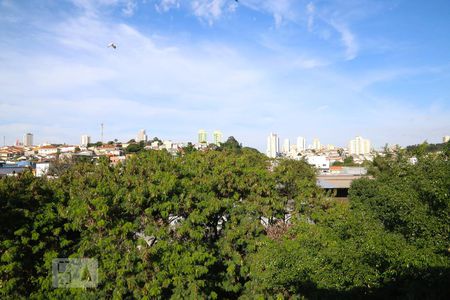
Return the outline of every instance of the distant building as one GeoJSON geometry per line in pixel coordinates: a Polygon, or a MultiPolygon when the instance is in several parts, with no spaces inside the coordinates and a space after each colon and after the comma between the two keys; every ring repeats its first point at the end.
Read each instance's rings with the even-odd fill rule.
{"type": "Polygon", "coordinates": [[[318,169],[323,170],[328,170],[330,166],[329,164],[329,160],[324,156],[319,156],[315,155],[317,156],[310,156],[306,157],[307,163],[314,166],[318,169]]]}
{"type": "Polygon", "coordinates": [[[443,143],[446,143],[450,141],[450,136],[444,136],[443,139],[443,143]]]}
{"type": "Polygon", "coordinates": [[[91,137],[87,135],[82,135],[81,138],[81,143],[80,145],[84,147],[87,147],[89,143],[90,145],[91,141],[91,137]]]}
{"type": "Polygon", "coordinates": [[[147,142],[148,137],[147,137],[145,129],[141,129],[138,133],[136,138],[136,142],[138,142],[138,143],[142,141],[145,142],[147,142]]]}
{"type": "Polygon", "coordinates": [[[267,141],[267,149],[266,153],[268,157],[274,158],[277,157],[277,156],[279,152],[279,139],[277,135],[277,134],[272,133],[268,136],[267,141]]]}
{"type": "Polygon", "coordinates": [[[28,169],[28,167],[22,167],[16,164],[1,164],[0,167],[0,179],[1,177],[12,176],[16,176],[21,173],[28,169]]]}
{"type": "Polygon", "coordinates": [[[417,157],[411,157],[410,159],[409,157],[409,162],[414,165],[418,162],[418,161],[417,157]]]}
{"type": "Polygon", "coordinates": [[[120,162],[124,163],[126,159],[126,156],[110,156],[109,159],[112,165],[116,165],[120,162]]]}
{"type": "Polygon", "coordinates": [[[329,173],[329,175],[354,175],[352,176],[359,175],[367,175],[367,169],[363,167],[353,167],[335,166],[330,166],[329,173]]]}
{"type": "Polygon", "coordinates": [[[47,174],[48,170],[49,170],[50,164],[49,162],[39,162],[41,163],[36,163],[35,174],[36,177],[41,177],[47,174]]]}
{"type": "Polygon", "coordinates": [[[165,140],[164,142],[163,140],[163,144],[164,148],[168,150],[173,148],[173,142],[169,140],[165,140]]]}
{"type": "Polygon", "coordinates": [[[213,132],[213,143],[219,147],[222,142],[222,132],[217,130],[213,132]]]}
{"type": "Polygon", "coordinates": [[[290,141],[287,137],[285,140],[284,138],[283,146],[283,150],[282,148],[283,153],[288,154],[290,150],[290,141]]]}
{"type": "Polygon", "coordinates": [[[297,145],[294,144],[290,146],[290,152],[293,153],[297,153],[298,152],[297,149],[297,145]]]}
{"type": "Polygon", "coordinates": [[[0,148],[0,160],[6,161],[7,160],[11,159],[24,155],[24,150],[22,147],[10,146],[6,146],[8,147],[4,147],[0,148]]]}
{"type": "Polygon", "coordinates": [[[73,153],[75,152],[77,147],[76,146],[68,145],[63,145],[59,147],[60,152],[63,153],[73,153]]]}
{"type": "Polygon", "coordinates": [[[198,131],[198,143],[201,144],[207,144],[207,132],[204,130],[202,129],[198,131]]]}
{"type": "Polygon", "coordinates": [[[95,147],[94,152],[97,155],[120,156],[122,155],[122,150],[118,147],[114,145],[106,144],[98,147],[95,147]]]}
{"type": "Polygon", "coordinates": [[[25,135],[24,133],[23,142],[23,146],[27,147],[31,147],[33,144],[33,134],[31,133],[26,133],[25,135]]]}
{"type": "Polygon", "coordinates": [[[358,136],[354,138],[356,139],[350,140],[348,148],[350,156],[351,155],[360,155],[369,154],[371,151],[371,144],[370,140],[362,138],[361,136],[358,136]]]}
{"type": "Polygon", "coordinates": [[[303,137],[297,137],[297,151],[300,152],[305,151],[306,149],[306,139],[303,137]]]}
{"type": "Polygon", "coordinates": [[[49,155],[53,155],[58,153],[58,148],[56,146],[50,145],[45,145],[38,148],[37,149],[39,155],[43,155],[44,156],[49,155]]]}
{"type": "Polygon", "coordinates": [[[313,148],[315,150],[321,150],[321,144],[319,139],[318,138],[314,138],[313,141],[312,149],[313,148]]]}

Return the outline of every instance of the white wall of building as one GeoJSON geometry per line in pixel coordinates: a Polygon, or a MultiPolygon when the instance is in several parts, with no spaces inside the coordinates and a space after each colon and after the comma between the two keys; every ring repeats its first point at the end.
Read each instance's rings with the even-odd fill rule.
{"type": "Polygon", "coordinates": [[[310,156],[306,157],[307,162],[311,165],[315,166],[318,169],[329,169],[329,161],[327,157],[323,156],[319,156],[315,155],[317,156],[310,156]]]}
{"type": "Polygon", "coordinates": [[[321,150],[321,144],[319,139],[318,138],[314,138],[313,140],[313,144],[312,146],[314,150],[321,150]]]}
{"type": "Polygon", "coordinates": [[[165,149],[172,149],[173,145],[173,142],[169,140],[165,140],[164,142],[163,140],[163,145],[165,149]]]}
{"type": "Polygon", "coordinates": [[[141,129],[138,133],[136,138],[136,142],[138,142],[138,143],[142,141],[147,142],[147,137],[145,129],[141,129]]]}
{"type": "Polygon", "coordinates": [[[28,147],[29,147],[33,145],[33,134],[29,133],[25,133],[27,134],[24,134],[23,141],[23,146],[28,147]]]}
{"type": "Polygon", "coordinates": [[[219,147],[222,142],[222,138],[223,136],[221,131],[216,130],[216,131],[213,132],[213,143],[219,147]]]}
{"type": "Polygon", "coordinates": [[[370,140],[362,138],[361,136],[358,136],[354,138],[356,139],[350,140],[348,150],[349,148],[349,154],[352,155],[360,155],[369,154],[371,151],[371,145],[370,140]]]}
{"type": "Polygon", "coordinates": [[[74,146],[63,146],[59,148],[61,153],[75,152],[76,147],[74,146]]]}
{"type": "Polygon", "coordinates": [[[299,137],[301,136],[297,137],[297,150],[298,152],[302,152],[306,150],[306,139],[303,137],[299,137]]]}
{"type": "Polygon", "coordinates": [[[52,147],[48,148],[39,148],[38,150],[38,154],[41,155],[49,155],[56,154],[58,152],[58,148],[56,147],[52,147]]]}
{"type": "Polygon", "coordinates": [[[288,154],[290,150],[290,141],[287,137],[286,139],[284,139],[282,152],[285,154],[288,154]]]}
{"type": "Polygon", "coordinates": [[[91,143],[91,137],[87,135],[82,135],[81,138],[81,146],[86,147],[91,143]]]}
{"type": "Polygon", "coordinates": [[[198,136],[198,143],[201,144],[207,144],[207,132],[205,130],[201,129],[200,131],[199,129],[198,136]]]}
{"type": "Polygon", "coordinates": [[[36,163],[36,167],[35,174],[36,177],[40,177],[46,175],[48,171],[50,164],[48,163],[36,163]]]}
{"type": "Polygon", "coordinates": [[[272,133],[268,136],[267,141],[267,149],[266,153],[268,157],[275,158],[279,152],[279,139],[277,135],[277,134],[272,133]]]}

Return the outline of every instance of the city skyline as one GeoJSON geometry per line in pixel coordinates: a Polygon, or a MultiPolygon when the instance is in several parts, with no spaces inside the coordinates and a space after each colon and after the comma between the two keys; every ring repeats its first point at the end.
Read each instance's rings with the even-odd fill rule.
{"type": "MultiPolygon", "coordinates": [[[[319,150],[326,149],[330,150],[338,148],[348,149],[351,154],[360,154],[369,153],[371,149],[378,150],[382,150],[386,145],[375,147],[372,146],[371,140],[362,138],[361,136],[354,136],[354,139],[350,138],[346,141],[335,145],[330,143],[322,144],[319,138],[314,137],[311,144],[307,144],[308,139],[302,136],[297,136],[296,142],[291,144],[290,138],[283,138],[283,145],[280,144],[280,136],[276,133],[270,133],[266,141],[264,150],[258,149],[261,153],[265,153],[270,157],[275,157],[277,153],[289,153],[294,146],[296,151],[303,151],[309,149],[319,150]]],[[[77,145],[86,146],[90,143],[100,142],[100,140],[96,141],[91,139],[91,136],[84,134],[80,136],[79,142],[75,143],[57,142],[50,143],[47,141],[40,143],[34,143],[34,133],[24,133],[22,141],[16,138],[16,142],[12,144],[4,144],[4,146],[11,146],[18,145],[27,146],[52,145],[50,144],[61,145],[77,145]]],[[[212,139],[208,139],[208,132],[201,128],[197,133],[197,140],[179,140],[176,142],[184,143],[195,142],[199,144],[215,144],[219,146],[223,141],[223,135],[221,131],[215,129],[212,133],[212,139]]],[[[113,139],[103,142],[106,143],[110,142],[125,143],[132,140],[138,142],[142,141],[146,142],[150,140],[145,129],[140,129],[135,138],[121,140],[117,139],[113,139]]],[[[438,143],[445,143],[450,140],[450,136],[444,135],[438,143]]],[[[161,140],[171,142],[174,140],[169,138],[161,140]]],[[[399,144],[387,144],[391,147],[399,144]]],[[[250,147],[252,145],[244,145],[250,147]]]]}
{"type": "Polygon", "coordinates": [[[373,147],[380,148],[386,143],[404,146],[424,142],[439,143],[450,130],[450,92],[447,88],[450,78],[450,44],[446,30],[450,25],[446,13],[450,8],[448,0],[425,3],[418,1],[281,1],[256,0],[238,1],[205,0],[191,1],[93,1],[87,0],[26,2],[0,0],[0,84],[2,91],[0,98],[0,135],[5,137],[6,144],[13,144],[27,132],[33,132],[35,143],[78,143],[82,134],[87,134],[95,141],[100,140],[100,124],[104,124],[104,142],[116,139],[124,141],[134,138],[139,128],[149,128],[150,136],[163,139],[196,141],[198,128],[219,128],[245,145],[265,152],[267,133],[276,131],[293,143],[299,132],[309,140],[315,137],[330,144],[343,146],[353,136],[370,137],[373,147]],[[118,48],[107,47],[112,41],[118,48]]]}

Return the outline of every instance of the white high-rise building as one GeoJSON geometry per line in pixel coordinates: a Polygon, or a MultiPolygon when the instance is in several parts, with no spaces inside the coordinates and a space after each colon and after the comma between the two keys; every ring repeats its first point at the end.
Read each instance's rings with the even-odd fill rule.
{"type": "Polygon", "coordinates": [[[288,154],[290,151],[290,141],[287,137],[286,139],[284,139],[282,152],[285,154],[288,154]]]}
{"type": "Polygon", "coordinates": [[[443,139],[443,143],[448,143],[446,142],[450,141],[450,136],[444,136],[443,139]]]}
{"type": "Polygon", "coordinates": [[[296,154],[298,152],[297,149],[297,145],[294,144],[290,146],[290,152],[296,154]]]}
{"type": "Polygon", "coordinates": [[[222,143],[222,132],[217,130],[213,132],[213,143],[218,146],[222,143]]]}
{"type": "Polygon", "coordinates": [[[362,138],[361,136],[358,136],[354,138],[356,139],[350,140],[348,148],[349,150],[350,155],[354,155],[369,154],[371,150],[371,145],[370,140],[362,138]]]}
{"type": "Polygon", "coordinates": [[[207,144],[207,132],[205,130],[201,129],[198,132],[198,143],[201,144],[207,144]]]}
{"type": "Polygon", "coordinates": [[[306,149],[306,139],[303,137],[298,137],[297,140],[297,151],[300,152],[305,151],[306,149]]]}
{"type": "Polygon", "coordinates": [[[91,137],[87,135],[82,135],[81,138],[81,146],[87,147],[89,143],[90,144],[91,142],[91,137]]]}
{"type": "Polygon", "coordinates": [[[28,147],[32,146],[33,144],[33,134],[31,133],[26,133],[25,135],[24,133],[23,140],[23,146],[28,147]]]}
{"type": "Polygon", "coordinates": [[[267,141],[267,149],[266,153],[268,157],[275,158],[279,152],[279,139],[277,135],[277,134],[272,133],[268,136],[267,141]]]}
{"type": "Polygon", "coordinates": [[[321,150],[321,144],[319,139],[318,138],[314,138],[313,141],[313,149],[316,150],[321,150]]]}
{"type": "Polygon", "coordinates": [[[137,135],[136,142],[140,142],[142,141],[147,142],[148,137],[147,137],[145,129],[141,129],[138,133],[137,135]]]}

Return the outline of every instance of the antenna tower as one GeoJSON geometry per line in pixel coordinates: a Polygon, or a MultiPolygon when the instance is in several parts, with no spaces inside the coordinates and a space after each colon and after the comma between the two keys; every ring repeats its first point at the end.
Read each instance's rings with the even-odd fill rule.
{"type": "Polygon", "coordinates": [[[103,144],[104,140],[103,142],[104,132],[104,125],[105,124],[101,123],[101,141],[103,144]]]}

